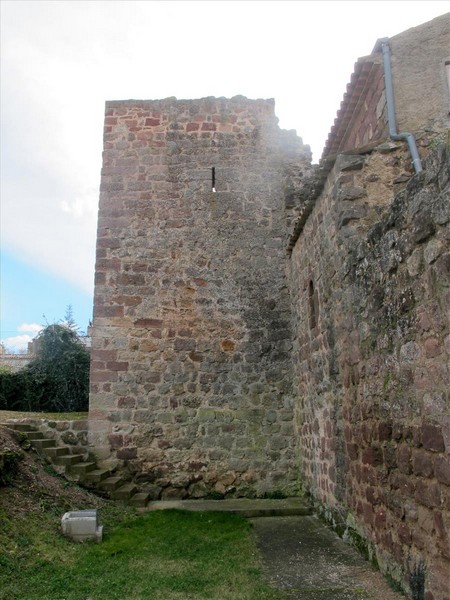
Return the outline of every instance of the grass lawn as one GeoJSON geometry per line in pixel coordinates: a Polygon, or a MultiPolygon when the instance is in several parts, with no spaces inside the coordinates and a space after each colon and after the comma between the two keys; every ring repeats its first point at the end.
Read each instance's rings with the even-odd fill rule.
{"type": "Polygon", "coordinates": [[[0,410],[0,423],[9,419],[38,418],[42,419],[55,420],[79,420],[88,418],[88,412],[72,413],[54,413],[36,412],[16,411],[12,411],[0,410]]]}
{"type": "Polygon", "coordinates": [[[99,510],[100,523],[104,525],[104,541],[100,544],[90,543],[76,544],[62,537],[58,531],[60,512],[46,508],[40,514],[30,515],[22,520],[16,516],[11,521],[0,507],[0,599],[5,600],[186,600],[190,599],[225,600],[272,600],[284,598],[283,593],[270,588],[263,582],[259,565],[259,556],[252,536],[251,525],[239,516],[221,513],[200,513],[180,511],[156,511],[138,516],[129,509],[112,504],[99,510]]]}

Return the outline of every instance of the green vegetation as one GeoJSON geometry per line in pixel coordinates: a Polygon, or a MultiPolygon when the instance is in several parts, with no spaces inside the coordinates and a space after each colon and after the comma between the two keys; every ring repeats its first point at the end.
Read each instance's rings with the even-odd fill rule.
{"type": "Polygon", "coordinates": [[[73,412],[61,413],[43,412],[4,410],[0,410],[0,423],[9,419],[33,418],[46,419],[51,421],[70,420],[80,420],[88,418],[88,412],[73,412]]]}
{"type": "Polygon", "coordinates": [[[112,506],[99,510],[100,522],[105,525],[104,541],[100,544],[91,543],[77,544],[62,537],[58,531],[60,513],[53,507],[40,514],[30,514],[22,522],[18,516],[11,520],[0,508],[0,518],[4,524],[0,533],[0,600],[7,600],[116,600],[142,600],[146,598],[154,600],[185,600],[189,599],[228,600],[272,600],[283,598],[283,593],[272,589],[263,583],[259,567],[258,556],[251,533],[251,525],[239,516],[222,513],[201,513],[178,511],[157,511],[137,516],[128,509],[112,506]]]}
{"type": "Polygon", "coordinates": [[[4,410],[27,411],[48,411],[61,412],[84,411],[88,409],[89,379],[89,366],[90,360],[88,352],[82,343],[73,322],[67,321],[66,323],[49,325],[39,333],[35,341],[37,348],[36,358],[21,371],[14,373],[6,371],[0,372],[0,409],[4,410]]]}
{"type": "Polygon", "coordinates": [[[13,479],[18,467],[18,463],[23,457],[22,453],[9,449],[11,448],[4,448],[0,450],[0,486],[5,485],[9,485],[13,479]]]}
{"type": "Polygon", "coordinates": [[[279,490],[275,490],[264,493],[262,497],[266,499],[285,499],[288,497],[287,496],[283,491],[279,490]]]}

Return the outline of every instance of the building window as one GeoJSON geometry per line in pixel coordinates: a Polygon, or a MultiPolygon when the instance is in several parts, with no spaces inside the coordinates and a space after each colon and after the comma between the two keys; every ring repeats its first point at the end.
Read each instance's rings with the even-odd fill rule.
{"type": "Polygon", "coordinates": [[[309,318],[310,330],[314,329],[317,325],[318,313],[318,299],[317,290],[314,289],[314,283],[310,279],[308,289],[309,311],[309,318]]]}
{"type": "Polygon", "coordinates": [[[446,77],[447,81],[448,101],[448,105],[449,113],[450,115],[450,59],[449,59],[445,61],[446,77]]]}

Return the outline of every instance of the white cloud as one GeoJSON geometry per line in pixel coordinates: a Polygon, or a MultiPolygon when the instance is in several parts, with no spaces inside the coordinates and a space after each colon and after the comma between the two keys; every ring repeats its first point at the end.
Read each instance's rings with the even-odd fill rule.
{"type": "Polygon", "coordinates": [[[39,324],[33,323],[31,324],[23,323],[16,328],[20,332],[31,332],[35,334],[39,333],[43,328],[43,326],[39,324]]]}
{"type": "Polygon", "coordinates": [[[43,329],[42,325],[35,323],[22,323],[17,327],[17,331],[22,333],[22,334],[1,339],[0,342],[8,353],[22,353],[27,351],[28,343],[32,341],[37,334],[43,329]]]}
{"type": "Polygon", "coordinates": [[[276,112],[283,128],[296,129],[305,143],[311,145],[317,160],[337,111],[357,57],[370,53],[378,37],[394,35],[445,12],[443,2],[409,3],[390,1],[388,21],[385,2],[210,2],[45,2],[1,2],[2,182],[2,243],[19,258],[62,278],[91,293],[93,289],[97,203],[100,178],[104,101],[113,99],[220,96],[276,97],[276,112]]]}
{"type": "Polygon", "coordinates": [[[24,334],[22,335],[14,336],[2,339],[1,342],[5,349],[7,353],[22,353],[27,351],[28,343],[32,340],[34,336],[24,334]]]}
{"type": "Polygon", "coordinates": [[[61,207],[64,212],[69,214],[78,219],[86,217],[95,223],[98,199],[98,192],[96,191],[87,191],[76,197],[64,200],[61,201],[61,207]]]}

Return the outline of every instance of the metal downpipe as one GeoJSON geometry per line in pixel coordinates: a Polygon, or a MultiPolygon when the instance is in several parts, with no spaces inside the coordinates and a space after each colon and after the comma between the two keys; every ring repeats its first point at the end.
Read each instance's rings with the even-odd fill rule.
{"type": "Polygon", "coordinates": [[[389,41],[387,37],[380,40],[382,49],[387,107],[388,115],[389,134],[392,140],[406,140],[411,156],[413,165],[416,173],[420,173],[423,169],[421,161],[414,136],[408,132],[397,133],[397,129],[393,88],[393,82],[390,55],[389,41]]]}

